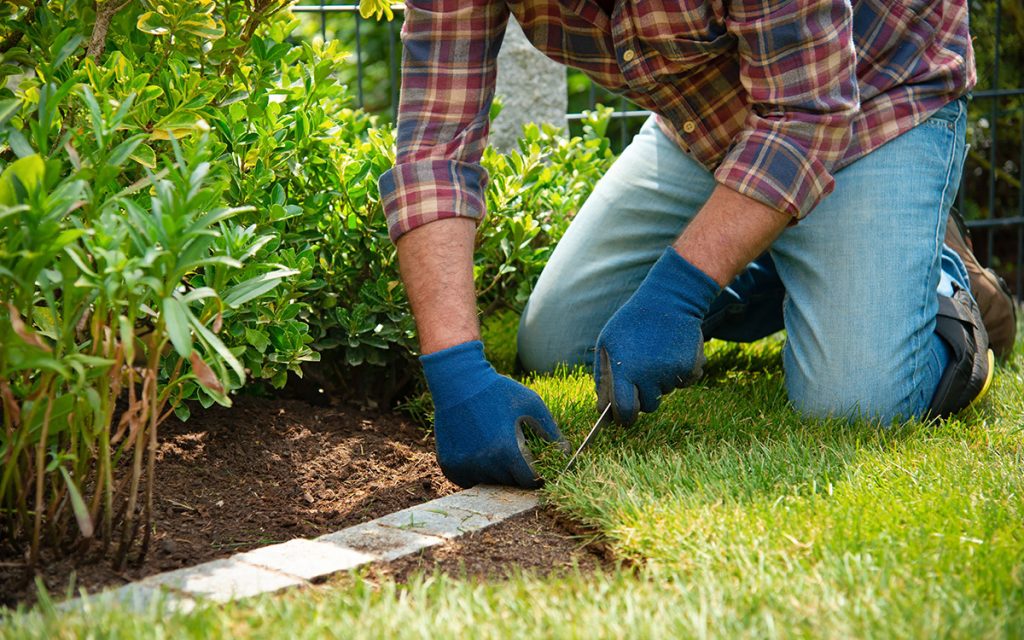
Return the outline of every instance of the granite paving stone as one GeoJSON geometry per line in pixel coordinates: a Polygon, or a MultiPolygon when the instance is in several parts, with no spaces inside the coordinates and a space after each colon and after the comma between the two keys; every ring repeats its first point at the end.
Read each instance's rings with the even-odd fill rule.
{"type": "Polygon", "coordinates": [[[205,563],[197,566],[173,571],[146,578],[138,584],[146,586],[163,586],[195,596],[205,597],[221,602],[237,598],[241,598],[306,584],[301,578],[255,566],[233,558],[228,558],[205,563]]]}
{"type": "Polygon", "coordinates": [[[476,512],[468,511],[438,500],[434,500],[416,507],[408,508],[378,519],[374,521],[383,526],[449,539],[477,530],[492,524],[490,519],[476,512]]]}
{"type": "Polygon", "coordinates": [[[338,572],[348,570],[374,560],[375,556],[343,546],[304,539],[294,539],[285,543],[269,546],[233,556],[238,560],[309,580],[316,580],[338,572]]]}
{"type": "Polygon", "coordinates": [[[445,539],[435,536],[425,535],[412,531],[379,525],[377,521],[372,521],[319,537],[316,541],[337,545],[373,556],[377,560],[390,561],[432,546],[442,544],[445,539]]]}
{"type": "Polygon", "coordinates": [[[448,505],[480,514],[491,520],[499,521],[534,508],[539,504],[539,500],[535,492],[503,487],[481,485],[425,504],[437,503],[443,506],[448,505]]]}

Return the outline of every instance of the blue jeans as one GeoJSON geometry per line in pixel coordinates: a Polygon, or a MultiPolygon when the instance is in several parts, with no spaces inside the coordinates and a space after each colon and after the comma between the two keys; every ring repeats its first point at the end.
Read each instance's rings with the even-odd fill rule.
{"type": "MultiPolygon", "coordinates": [[[[950,103],[927,121],[836,173],[836,189],[803,221],[786,229],[766,254],[749,266],[715,301],[704,322],[704,337],[749,342],[785,328],[784,368],[788,396],[795,409],[809,416],[859,416],[888,420],[920,416],[927,409],[949,358],[948,348],[934,332],[939,294],[951,295],[953,280],[968,288],[965,268],[957,255],[942,243],[948,214],[958,187],[965,151],[966,102],[962,99],[950,103]]],[[[593,191],[556,248],[522,314],[518,340],[520,361],[529,370],[549,371],[561,363],[592,365],[595,340],[607,320],[633,293],[666,246],[672,243],[709,197],[716,184],[712,174],[675,145],[650,119],[593,191]]]]}

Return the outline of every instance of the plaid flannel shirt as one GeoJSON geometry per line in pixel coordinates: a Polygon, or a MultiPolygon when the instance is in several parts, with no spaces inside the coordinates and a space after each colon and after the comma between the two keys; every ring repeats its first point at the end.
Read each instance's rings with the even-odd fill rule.
{"type": "Polygon", "coordinates": [[[403,34],[403,69],[395,166],[380,178],[381,196],[392,238],[437,219],[461,216],[479,219],[484,216],[487,175],[478,162],[486,143],[498,52],[510,11],[518,19],[528,39],[550,58],[583,71],[597,83],[658,114],[660,127],[685,151],[713,172],[718,182],[796,218],[804,217],[834,186],[832,173],[908,130],[975,85],[975,68],[968,28],[967,0],[674,0],[619,0],[609,16],[596,0],[408,0],[403,34]]]}

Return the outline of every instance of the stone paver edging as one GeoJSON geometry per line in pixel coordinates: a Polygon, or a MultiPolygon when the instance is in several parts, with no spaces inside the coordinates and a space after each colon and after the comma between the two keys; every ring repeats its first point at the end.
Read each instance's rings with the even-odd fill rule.
{"type": "Polygon", "coordinates": [[[167,608],[188,611],[201,599],[222,602],[306,585],[369,563],[391,561],[471,532],[486,528],[537,506],[538,500],[533,492],[497,486],[478,486],[314,539],[295,539],[191,567],[154,575],[128,585],[64,603],[61,608],[114,604],[136,609],[146,608],[155,598],[162,597],[167,608]]]}

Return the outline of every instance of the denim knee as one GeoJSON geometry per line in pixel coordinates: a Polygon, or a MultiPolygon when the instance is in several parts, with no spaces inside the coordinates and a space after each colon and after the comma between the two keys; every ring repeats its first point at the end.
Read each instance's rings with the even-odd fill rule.
{"type": "Polygon", "coordinates": [[[861,418],[886,423],[919,417],[928,406],[933,387],[921,382],[938,378],[940,364],[935,357],[926,356],[917,360],[924,365],[914,380],[907,377],[908,368],[890,353],[888,357],[861,353],[856,357],[843,361],[835,358],[797,364],[791,352],[784,354],[787,393],[792,407],[805,417],[820,419],[837,418],[852,420],[861,418]]]}
{"type": "Polygon", "coordinates": [[[582,327],[572,325],[567,311],[564,307],[547,304],[537,304],[532,300],[526,306],[520,320],[517,337],[517,354],[518,364],[524,371],[540,373],[550,373],[561,365],[590,365],[593,357],[593,347],[596,342],[596,333],[591,337],[581,334],[582,327]]]}
{"type": "Polygon", "coordinates": [[[804,417],[817,419],[836,418],[852,420],[859,418],[877,419],[887,422],[902,416],[901,403],[873,384],[860,384],[846,380],[840,385],[836,379],[810,378],[796,383],[791,376],[787,376],[787,389],[790,401],[794,409],[804,417]]]}

